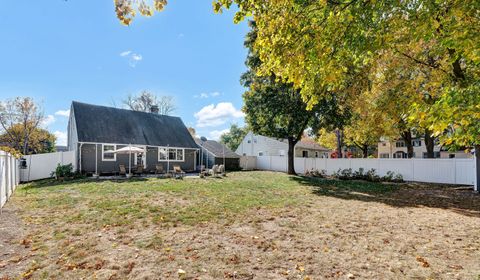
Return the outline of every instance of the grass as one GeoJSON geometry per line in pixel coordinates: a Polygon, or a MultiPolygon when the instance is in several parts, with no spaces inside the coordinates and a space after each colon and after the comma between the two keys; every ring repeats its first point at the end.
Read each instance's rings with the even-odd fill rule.
{"type": "Polygon", "coordinates": [[[100,181],[80,180],[61,183],[49,180],[27,184],[18,189],[7,207],[13,207],[11,219],[18,218],[25,228],[15,240],[3,240],[11,243],[14,253],[0,259],[0,276],[40,279],[92,278],[111,279],[178,278],[177,270],[183,268],[191,279],[216,279],[220,278],[251,279],[309,279],[357,277],[364,278],[390,278],[449,279],[452,275],[458,279],[478,278],[479,243],[474,231],[480,227],[480,199],[474,195],[440,186],[387,184],[308,178],[269,172],[238,172],[221,179],[154,179],[123,181],[100,181]],[[442,253],[450,252],[448,257],[442,253]]]}

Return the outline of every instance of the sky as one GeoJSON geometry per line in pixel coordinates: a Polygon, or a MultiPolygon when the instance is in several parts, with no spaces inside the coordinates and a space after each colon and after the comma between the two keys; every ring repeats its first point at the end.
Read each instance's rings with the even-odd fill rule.
{"type": "Polygon", "coordinates": [[[2,58],[0,65],[0,101],[19,96],[33,97],[42,107],[46,118],[42,125],[57,136],[57,144],[65,145],[69,110],[72,100],[106,106],[121,105],[126,96],[147,90],[158,95],[174,96],[176,109],[172,115],[181,117],[185,124],[195,128],[199,136],[216,139],[234,123],[244,125],[241,94],[246,90],[239,83],[240,76],[246,69],[244,63],[247,51],[242,44],[249,27],[246,22],[234,25],[232,10],[219,15],[212,12],[212,0],[170,0],[166,10],[150,18],[137,17],[131,26],[122,26],[115,16],[112,0],[50,0],[46,1],[2,1],[0,12],[0,51],[2,58]]]}

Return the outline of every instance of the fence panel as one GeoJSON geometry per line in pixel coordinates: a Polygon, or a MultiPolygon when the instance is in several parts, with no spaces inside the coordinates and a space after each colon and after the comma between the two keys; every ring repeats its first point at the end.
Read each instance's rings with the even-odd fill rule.
{"type": "Polygon", "coordinates": [[[15,190],[19,183],[19,175],[18,177],[19,171],[19,162],[15,157],[10,154],[0,150],[0,208],[2,208],[8,200],[15,190]]]}
{"type": "Polygon", "coordinates": [[[20,174],[20,178],[22,182],[26,182],[49,178],[51,177],[51,173],[55,170],[58,164],[65,165],[69,164],[73,164],[75,169],[76,162],[74,150],[67,152],[61,152],[44,154],[32,155],[25,156],[27,164],[27,168],[21,170],[20,174]]]}
{"type": "MultiPolygon", "coordinates": [[[[361,167],[366,172],[371,169],[375,169],[378,176],[384,176],[390,171],[403,176],[404,180],[409,181],[452,184],[473,185],[475,178],[475,159],[336,159],[314,158],[295,158],[295,169],[297,173],[303,174],[309,170],[325,170],[329,176],[340,169],[346,169],[350,168],[354,171],[358,171],[361,167]]],[[[287,172],[287,157],[271,156],[262,156],[257,158],[257,169],[264,170],[280,171],[287,172]]]]}

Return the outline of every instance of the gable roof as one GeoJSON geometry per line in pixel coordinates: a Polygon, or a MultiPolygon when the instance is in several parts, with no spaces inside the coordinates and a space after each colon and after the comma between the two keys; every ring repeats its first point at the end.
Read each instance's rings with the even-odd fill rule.
{"type": "Polygon", "coordinates": [[[74,114],[79,142],[146,145],[155,146],[167,146],[183,148],[198,148],[196,144],[181,119],[177,117],[128,110],[88,104],[73,101],[72,106],[72,114],[74,114]]]}
{"type": "Polygon", "coordinates": [[[320,151],[326,152],[330,152],[331,150],[322,146],[315,142],[311,141],[299,141],[296,146],[297,148],[301,148],[320,151]]]}
{"type": "MultiPolygon", "coordinates": [[[[304,140],[300,140],[295,146],[295,148],[300,148],[314,150],[324,152],[330,152],[331,150],[322,146],[317,143],[313,141],[304,140]]],[[[283,143],[288,143],[288,140],[286,139],[275,139],[283,143]]]]}
{"type": "Polygon", "coordinates": [[[227,147],[220,143],[216,141],[210,140],[208,140],[202,143],[203,142],[199,139],[195,139],[195,141],[198,145],[198,146],[202,147],[211,153],[216,157],[223,157],[223,152],[225,152],[225,158],[240,158],[240,156],[234,152],[232,151],[227,147]]]}

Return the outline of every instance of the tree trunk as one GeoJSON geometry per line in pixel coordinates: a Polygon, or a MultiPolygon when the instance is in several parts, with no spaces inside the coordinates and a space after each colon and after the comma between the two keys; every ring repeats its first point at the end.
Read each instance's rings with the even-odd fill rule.
{"type": "Polygon", "coordinates": [[[414,150],[413,152],[412,135],[411,130],[407,130],[402,133],[402,137],[406,145],[407,149],[407,157],[409,158],[413,158],[414,150]]]}
{"type": "Polygon", "coordinates": [[[429,129],[425,130],[425,142],[427,153],[427,158],[433,158],[435,157],[434,150],[435,143],[435,139],[432,135],[432,133],[429,129]]]}
{"type": "Polygon", "coordinates": [[[343,131],[339,129],[338,129],[335,131],[337,140],[337,146],[338,158],[343,158],[342,148],[343,144],[343,131]]]}
{"type": "Polygon", "coordinates": [[[362,148],[363,158],[368,158],[368,145],[364,144],[362,148]]]}
{"type": "Polygon", "coordinates": [[[288,153],[288,174],[291,175],[296,175],[295,169],[294,166],[294,160],[295,156],[294,152],[295,150],[295,146],[297,142],[291,137],[289,137],[288,140],[288,146],[289,144],[288,153]]]}

